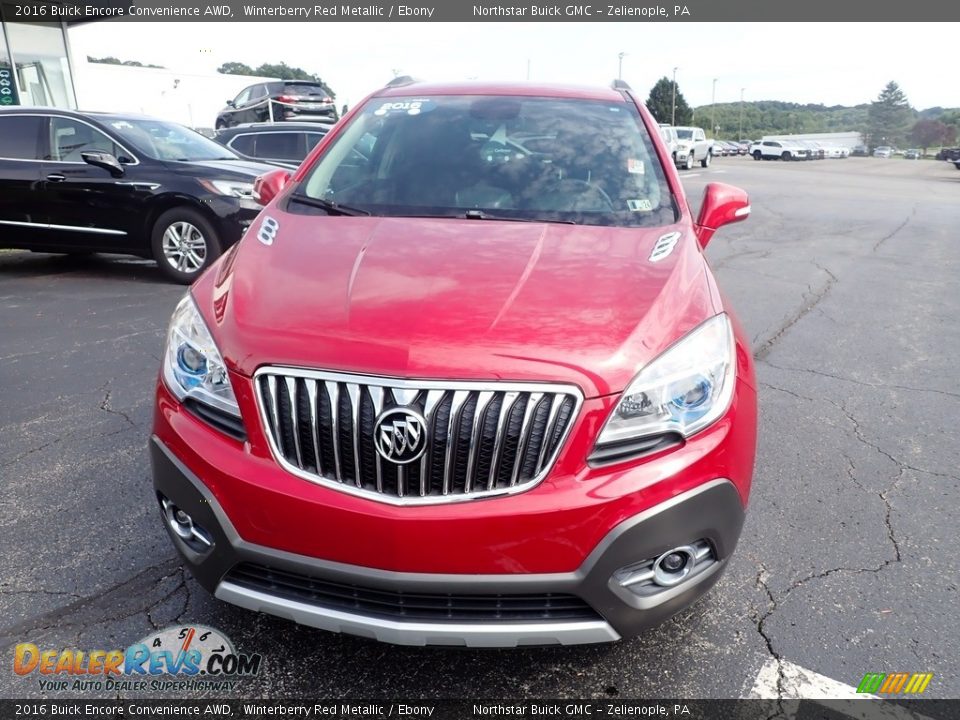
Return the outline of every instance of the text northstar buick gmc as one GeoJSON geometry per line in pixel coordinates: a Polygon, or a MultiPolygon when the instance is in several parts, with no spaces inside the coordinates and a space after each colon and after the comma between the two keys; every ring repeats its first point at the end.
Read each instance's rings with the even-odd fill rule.
{"type": "Polygon", "coordinates": [[[277,170],[258,179],[255,191],[266,206],[241,241],[200,277],[172,315],[158,388],[151,451],[156,494],[170,537],[197,580],[221,600],[316,627],[397,643],[484,646],[591,643],[632,636],[695,602],[719,579],[738,541],[751,482],[756,438],[756,391],[750,351],[701,251],[718,227],[749,215],[747,194],[728,185],[709,184],[698,219],[694,220],[656,122],[625,84],[606,89],[510,84],[423,84],[399,78],[364,101],[324,138],[296,172],[277,170]]]}

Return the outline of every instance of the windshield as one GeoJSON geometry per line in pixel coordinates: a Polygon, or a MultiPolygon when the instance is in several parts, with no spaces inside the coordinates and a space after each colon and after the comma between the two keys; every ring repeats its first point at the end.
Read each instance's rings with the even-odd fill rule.
{"type": "Polygon", "coordinates": [[[142,153],[156,160],[171,161],[234,160],[238,158],[233,152],[198,133],[180,125],[157,120],[124,118],[106,120],[107,124],[125,141],[132,145],[142,153]]]}
{"type": "MultiPolygon", "coordinates": [[[[662,170],[636,108],[627,103],[545,98],[478,96],[441,96],[431,97],[372,99],[310,170],[299,190],[309,200],[328,201],[373,215],[451,217],[481,217],[623,226],[665,224],[675,221],[672,199],[662,170]]],[[[295,194],[291,209],[298,209],[295,194]]]]}
{"type": "Polygon", "coordinates": [[[689,129],[681,129],[677,131],[677,135],[679,139],[688,140],[692,139],[693,135],[693,131],[689,129]]]}

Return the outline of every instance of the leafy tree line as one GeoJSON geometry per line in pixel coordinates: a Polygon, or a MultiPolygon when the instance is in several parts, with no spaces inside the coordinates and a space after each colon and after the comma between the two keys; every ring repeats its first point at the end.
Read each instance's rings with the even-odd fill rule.
{"type": "Polygon", "coordinates": [[[291,67],[283,62],[273,64],[269,63],[263,63],[255,69],[241,62],[228,62],[223,64],[217,69],[217,73],[278,78],[285,80],[305,80],[319,83],[331,97],[335,97],[334,91],[316,74],[308,72],[298,67],[291,67]]]}
{"type": "Polygon", "coordinates": [[[122,61],[117,58],[110,56],[99,58],[97,58],[87,55],[87,62],[135,67],[161,69],[166,69],[162,66],[153,64],[145,64],[138,61],[122,61]]]}
{"type": "MultiPolygon", "coordinates": [[[[960,134],[960,108],[949,109],[938,107],[918,111],[911,107],[902,89],[894,82],[889,82],[872,103],[850,106],[794,103],[772,100],[719,103],[689,108],[680,89],[676,87],[676,125],[692,124],[703,127],[720,138],[731,139],[757,139],[765,135],[842,132],[860,132],[871,146],[885,144],[903,147],[908,145],[926,148],[955,143],[960,134]],[[714,119],[720,130],[714,134],[708,129],[714,119]]],[[[673,81],[663,76],[651,90],[646,104],[658,122],[670,123],[674,100],[673,81]]]]}

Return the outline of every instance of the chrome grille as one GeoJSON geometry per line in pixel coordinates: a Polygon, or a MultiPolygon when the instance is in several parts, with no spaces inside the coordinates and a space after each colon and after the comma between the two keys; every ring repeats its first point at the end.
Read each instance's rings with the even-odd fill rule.
{"type": "Polygon", "coordinates": [[[254,375],[261,414],[274,456],[285,469],[308,480],[394,504],[451,502],[525,490],[539,482],[552,467],[573,423],[583,397],[575,386],[547,384],[434,381],[413,381],[286,368],[263,368],[254,375]],[[375,448],[375,427],[379,416],[394,408],[407,408],[420,414],[426,423],[424,455],[405,465],[382,458],[375,448]]]}

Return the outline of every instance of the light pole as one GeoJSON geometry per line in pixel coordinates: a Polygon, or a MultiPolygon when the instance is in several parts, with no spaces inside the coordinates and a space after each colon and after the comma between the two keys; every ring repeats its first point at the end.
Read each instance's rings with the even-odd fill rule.
{"type": "Polygon", "coordinates": [[[622,51],[618,53],[618,80],[622,80],[622,67],[623,59],[627,53],[622,51]]]}
{"type": "Polygon", "coordinates": [[[745,88],[741,88],[740,107],[739,119],[738,134],[738,141],[742,142],[742,128],[743,114],[744,94],[745,88]]]}
{"type": "Polygon", "coordinates": [[[715,99],[717,78],[714,78],[713,81],[712,91],[711,110],[711,124],[712,128],[716,128],[715,115],[715,99]]]}
{"type": "Polygon", "coordinates": [[[673,69],[672,94],[671,125],[676,125],[676,120],[675,116],[676,112],[676,75],[678,68],[674,67],[673,69]]]}

